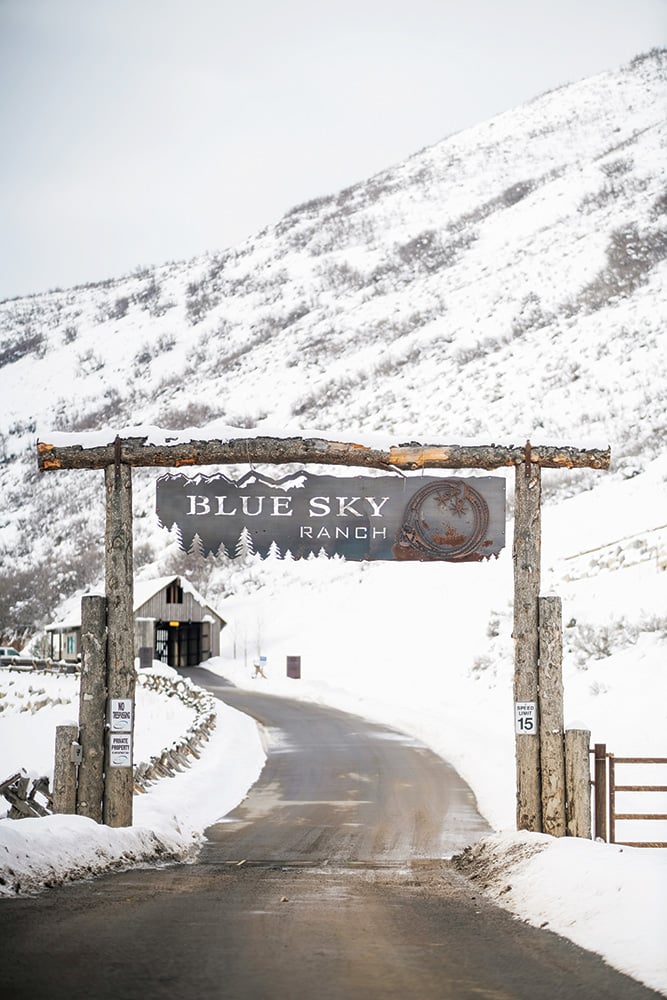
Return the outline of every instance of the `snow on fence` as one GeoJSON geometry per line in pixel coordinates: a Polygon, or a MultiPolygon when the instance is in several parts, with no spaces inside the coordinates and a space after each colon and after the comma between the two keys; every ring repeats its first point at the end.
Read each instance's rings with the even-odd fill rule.
{"type": "MultiPolygon", "coordinates": [[[[135,765],[133,774],[134,794],[146,793],[153,784],[164,777],[170,777],[190,766],[193,760],[200,758],[202,750],[217,722],[214,698],[207,692],[193,685],[189,680],[182,678],[175,679],[162,674],[140,673],[137,682],[144,688],[169,697],[177,697],[185,706],[196,709],[195,720],[185,734],[145,762],[135,765]]],[[[11,807],[7,817],[14,819],[45,816],[55,813],[76,813],[76,764],[68,753],[57,753],[53,795],[50,791],[48,777],[41,777],[34,780],[29,791],[30,779],[24,770],[15,773],[0,783],[0,794],[6,798],[11,807]],[[63,795],[62,784],[68,785],[67,790],[63,795]],[[61,764],[61,776],[57,774],[61,764]]],[[[77,727],[57,727],[56,743],[58,744],[58,730],[65,731],[65,743],[69,748],[77,734],[77,727]]]]}
{"type": "Polygon", "coordinates": [[[138,683],[147,689],[172,697],[178,697],[186,706],[195,708],[197,713],[195,720],[185,735],[151,758],[149,762],[142,762],[134,767],[134,793],[145,793],[151,785],[161,778],[170,777],[190,766],[193,758],[199,759],[203,743],[207,742],[211,731],[215,728],[217,720],[214,698],[205,691],[194,686],[187,680],[182,678],[175,680],[160,674],[140,673],[138,677],[138,683]]]}

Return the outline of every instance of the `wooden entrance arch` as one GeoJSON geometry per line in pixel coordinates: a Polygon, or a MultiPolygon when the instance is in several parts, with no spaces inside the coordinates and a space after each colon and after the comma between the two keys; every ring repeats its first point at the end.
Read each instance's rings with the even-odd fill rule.
{"type": "MultiPolygon", "coordinates": [[[[563,469],[584,468],[609,470],[611,450],[581,449],[569,446],[478,446],[402,444],[387,449],[321,438],[231,437],[226,440],[170,440],[166,431],[164,444],[152,443],[148,437],[116,437],[106,445],[89,447],[64,441],[68,435],[58,435],[59,443],[37,442],[38,468],[43,472],[71,469],[104,469],[107,501],[105,559],[108,699],[134,699],[132,512],[131,467],[183,467],[232,464],[311,464],[395,470],[515,468],[514,581],[514,705],[537,705],[540,638],[541,468],[563,469]]],[[[539,726],[516,734],[516,828],[537,832],[565,833],[564,786],[558,775],[544,788],[541,745],[547,753],[549,736],[562,743],[555,719],[540,739],[539,726]]],[[[104,799],[104,821],[113,826],[132,825],[132,767],[106,768],[104,799]]],[[[543,605],[543,635],[553,631],[554,606],[543,605]]]]}

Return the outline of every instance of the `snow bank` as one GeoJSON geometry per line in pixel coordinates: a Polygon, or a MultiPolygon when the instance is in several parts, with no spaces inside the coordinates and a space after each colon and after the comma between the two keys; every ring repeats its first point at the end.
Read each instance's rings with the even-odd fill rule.
{"type": "Polygon", "coordinates": [[[665,907],[667,896],[667,853],[656,849],[636,849],[572,838],[555,839],[541,834],[507,833],[489,837],[468,849],[456,859],[458,867],[499,904],[534,926],[543,927],[568,938],[582,947],[600,954],[614,967],[659,991],[667,993],[667,963],[665,907]]]}

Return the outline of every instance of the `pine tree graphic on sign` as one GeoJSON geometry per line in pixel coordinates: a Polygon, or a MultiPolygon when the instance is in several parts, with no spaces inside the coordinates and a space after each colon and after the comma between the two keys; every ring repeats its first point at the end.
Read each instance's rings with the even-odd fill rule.
{"type": "Polygon", "coordinates": [[[204,559],[204,547],[201,539],[198,533],[195,534],[186,555],[204,559]]]}
{"type": "Polygon", "coordinates": [[[249,531],[246,527],[243,527],[236,545],[235,552],[235,558],[244,558],[255,554],[252,537],[249,531]]]}
{"type": "Polygon", "coordinates": [[[281,550],[275,541],[272,541],[269,547],[267,554],[267,559],[274,559],[281,560],[282,558],[281,550]]]}

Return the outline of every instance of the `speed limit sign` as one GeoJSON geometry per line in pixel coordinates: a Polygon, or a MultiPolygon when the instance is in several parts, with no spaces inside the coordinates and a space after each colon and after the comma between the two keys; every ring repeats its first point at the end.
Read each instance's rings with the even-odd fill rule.
{"type": "Polygon", "coordinates": [[[536,702],[515,702],[515,733],[522,734],[536,735],[537,731],[537,706],[536,702]]]}

